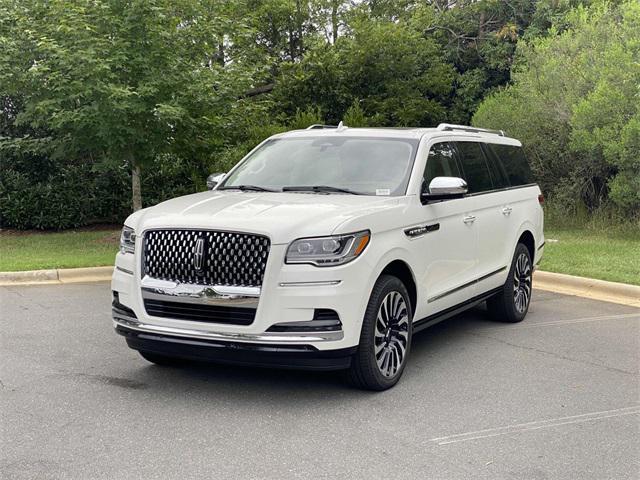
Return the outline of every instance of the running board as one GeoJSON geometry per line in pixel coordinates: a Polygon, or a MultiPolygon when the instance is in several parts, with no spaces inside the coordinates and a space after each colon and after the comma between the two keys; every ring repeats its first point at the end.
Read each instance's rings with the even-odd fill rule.
{"type": "Polygon", "coordinates": [[[501,291],[504,288],[501,286],[467,300],[459,304],[446,309],[442,311],[419,320],[413,323],[413,333],[415,333],[432,326],[440,322],[467,310],[475,306],[501,291]]]}

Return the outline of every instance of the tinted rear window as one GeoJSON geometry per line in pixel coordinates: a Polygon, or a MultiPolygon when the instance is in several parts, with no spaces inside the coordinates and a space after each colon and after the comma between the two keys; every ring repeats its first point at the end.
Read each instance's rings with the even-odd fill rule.
{"type": "Polygon", "coordinates": [[[464,172],[464,178],[468,185],[469,193],[477,193],[494,189],[486,160],[480,144],[473,142],[456,142],[457,147],[464,172]]]}
{"type": "Polygon", "coordinates": [[[510,181],[507,174],[502,165],[493,151],[487,148],[484,149],[486,156],[487,162],[489,167],[493,183],[493,189],[499,189],[506,188],[510,187],[510,181]]]}
{"type": "Polygon", "coordinates": [[[487,146],[491,149],[500,160],[508,176],[512,186],[520,186],[535,183],[530,167],[525,157],[521,147],[508,145],[488,144],[487,146]]]}

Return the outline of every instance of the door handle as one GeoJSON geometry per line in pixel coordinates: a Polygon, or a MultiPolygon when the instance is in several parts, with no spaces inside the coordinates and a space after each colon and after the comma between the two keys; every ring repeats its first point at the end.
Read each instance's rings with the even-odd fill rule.
{"type": "Polygon", "coordinates": [[[512,208],[510,207],[505,207],[503,208],[502,209],[502,213],[506,216],[510,215],[511,211],[512,213],[512,208]]]}
{"type": "Polygon", "coordinates": [[[468,215],[464,217],[463,220],[465,224],[469,224],[473,223],[476,219],[476,217],[472,215],[468,215]]]}

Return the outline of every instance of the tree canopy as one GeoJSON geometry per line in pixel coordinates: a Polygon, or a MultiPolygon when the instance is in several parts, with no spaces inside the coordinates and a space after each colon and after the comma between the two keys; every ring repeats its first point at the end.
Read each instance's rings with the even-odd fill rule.
{"type": "Polygon", "coordinates": [[[258,142],[273,133],[314,123],[344,121],[351,126],[436,126],[439,122],[470,123],[501,127],[526,141],[540,182],[552,197],[572,196],[594,208],[610,199],[627,213],[637,208],[636,158],[638,102],[627,102],[637,84],[637,4],[579,0],[382,0],[348,1],[326,0],[50,0],[0,0],[0,225],[24,228],[64,228],[93,221],[120,220],[130,211],[174,195],[202,189],[208,172],[227,170],[258,142]],[[542,132],[556,132],[541,143],[542,132]],[[524,128],[528,116],[536,127],[524,128]],[[588,186],[575,187],[586,178],[588,186]]]}
{"type": "Polygon", "coordinates": [[[489,96],[474,115],[474,124],[507,129],[511,135],[521,139],[531,158],[533,167],[544,189],[574,212],[583,205],[592,210],[610,201],[623,211],[632,214],[640,211],[640,82],[640,6],[639,2],[627,1],[617,6],[607,3],[575,8],[565,17],[564,30],[560,33],[554,27],[548,36],[535,38],[520,43],[511,85],[489,96]]]}

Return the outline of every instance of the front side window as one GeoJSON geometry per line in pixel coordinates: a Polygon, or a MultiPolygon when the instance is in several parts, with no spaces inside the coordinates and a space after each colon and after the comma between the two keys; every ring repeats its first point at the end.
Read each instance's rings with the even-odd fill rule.
{"type": "Polygon", "coordinates": [[[319,136],[315,137],[285,138],[270,140],[244,160],[240,166],[223,182],[220,189],[228,189],[246,186],[259,187],[275,191],[290,190],[296,187],[312,187],[316,186],[331,187],[365,195],[387,195],[396,196],[405,194],[419,141],[411,139],[350,137],[342,136],[319,136]]]}
{"type": "Polygon", "coordinates": [[[423,178],[422,189],[422,193],[428,193],[428,188],[431,181],[436,177],[446,176],[447,177],[462,177],[459,169],[452,146],[449,142],[435,143],[431,148],[430,148],[423,178]]]}
{"type": "Polygon", "coordinates": [[[456,142],[457,147],[464,172],[464,178],[468,185],[469,193],[477,193],[491,190],[494,188],[486,160],[480,144],[476,142],[456,142]]]}

